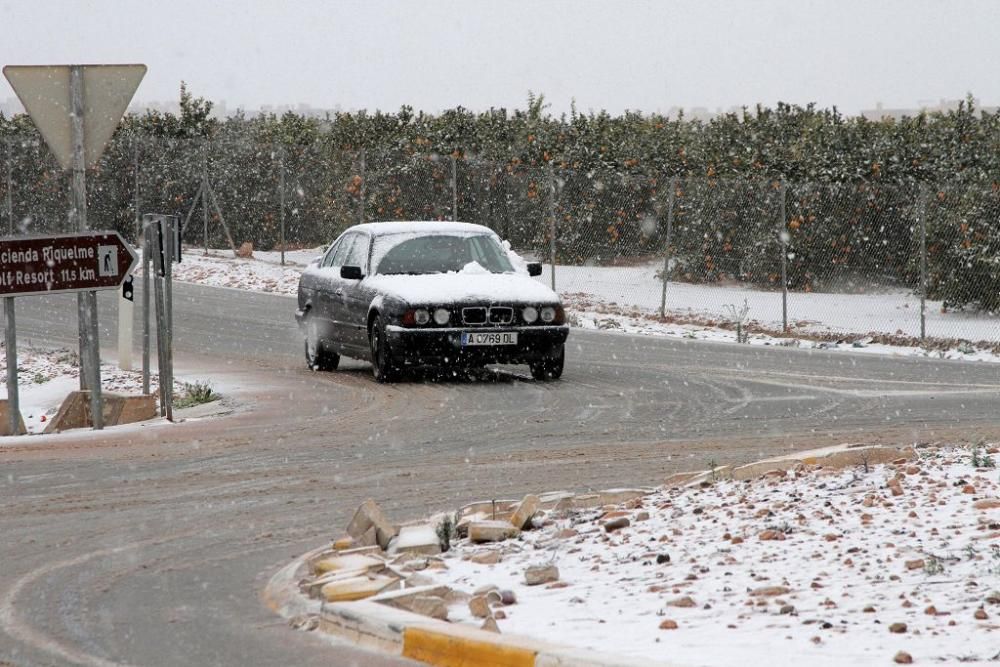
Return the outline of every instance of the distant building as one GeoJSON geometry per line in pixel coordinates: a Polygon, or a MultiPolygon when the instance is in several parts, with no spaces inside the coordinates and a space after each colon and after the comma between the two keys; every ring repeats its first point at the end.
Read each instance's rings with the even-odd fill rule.
{"type": "MultiPolygon", "coordinates": [[[[956,99],[948,100],[943,98],[936,101],[928,100],[919,100],[917,108],[886,108],[879,101],[874,109],[861,110],[860,115],[871,121],[877,121],[885,119],[900,120],[905,117],[914,117],[923,112],[931,113],[936,112],[945,112],[957,110],[964,99],[956,99]]],[[[974,98],[975,107],[979,112],[995,113],[1000,107],[982,107],[979,99],[974,98]]]]}

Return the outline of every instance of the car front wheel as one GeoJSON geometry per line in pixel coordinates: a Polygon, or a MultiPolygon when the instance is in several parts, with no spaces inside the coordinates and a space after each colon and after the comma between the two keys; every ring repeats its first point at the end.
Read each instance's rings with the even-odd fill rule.
{"type": "Polygon", "coordinates": [[[550,355],[539,361],[530,364],[531,373],[534,379],[539,381],[554,380],[558,380],[561,376],[563,372],[565,357],[565,350],[564,345],[559,345],[557,349],[554,349],[550,355]]]}
{"type": "Polygon", "coordinates": [[[388,345],[383,324],[380,317],[376,317],[370,329],[369,334],[373,372],[376,381],[380,383],[390,383],[398,379],[398,369],[393,362],[391,351],[388,345]]]}
{"type": "Polygon", "coordinates": [[[311,370],[322,371],[332,371],[337,369],[340,358],[338,354],[328,350],[321,337],[318,323],[314,316],[309,316],[306,322],[306,332],[304,348],[307,365],[311,370]]]}

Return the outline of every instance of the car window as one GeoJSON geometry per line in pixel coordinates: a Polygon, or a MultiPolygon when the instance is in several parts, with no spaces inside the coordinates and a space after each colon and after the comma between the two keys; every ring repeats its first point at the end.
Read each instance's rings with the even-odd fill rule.
{"type": "Polygon", "coordinates": [[[440,234],[391,235],[378,237],[372,264],[377,274],[429,274],[461,271],[469,262],[475,262],[491,273],[513,272],[513,268],[499,242],[494,236],[483,234],[440,234]]]}
{"type": "Polygon", "coordinates": [[[335,268],[345,266],[345,260],[349,254],[359,235],[355,233],[352,233],[344,237],[339,244],[339,246],[333,256],[330,266],[335,268]]]}
{"type": "Polygon", "coordinates": [[[345,261],[344,266],[356,266],[361,268],[364,273],[366,268],[369,245],[369,238],[363,234],[355,234],[356,240],[353,244],[351,249],[347,255],[345,261]]]}
{"type": "Polygon", "coordinates": [[[333,259],[335,255],[342,243],[340,240],[331,245],[323,257],[320,263],[320,268],[326,268],[332,266],[333,259]]]}

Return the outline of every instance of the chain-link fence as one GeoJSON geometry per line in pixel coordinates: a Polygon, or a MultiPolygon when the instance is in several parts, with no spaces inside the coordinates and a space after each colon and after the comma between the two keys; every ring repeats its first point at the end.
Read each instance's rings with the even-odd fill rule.
{"type": "MultiPolygon", "coordinates": [[[[325,144],[291,145],[223,136],[209,141],[118,137],[88,176],[90,226],[115,229],[134,240],[140,212],[172,213],[186,221],[184,242],[217,249],[250,241],[257,250],[310,248],[326,244],[353,223],[401,219],[455,219],[489,226],[521,253],[547,264],[542,280],[553,285],[576,311],[622,315],[694,326],[731,325],[742,311],[748,328],[770,333],[893,340],[924,338],[1000,343],[1000,191],[998,184],[903,185],[830,183],[586,172],[551,163],[541,166],[482,160],[467,155],[333,149],[325,144]]],[[[6,140],[0,180],[0,229],[13,236],[68,231],[69,181],[44,144],[33,138],[6,140]]]]}

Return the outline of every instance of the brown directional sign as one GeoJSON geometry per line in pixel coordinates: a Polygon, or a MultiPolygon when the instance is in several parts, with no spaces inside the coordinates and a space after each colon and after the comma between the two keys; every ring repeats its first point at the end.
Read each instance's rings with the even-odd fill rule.
{"type": "Polygon", "coordinates": [[[0,239],[0,296],[17,296],[113,289],[119,287],[137,263],[137,255],[116,231],[96,231],[83,233],[38,237],[0,239]]]}

